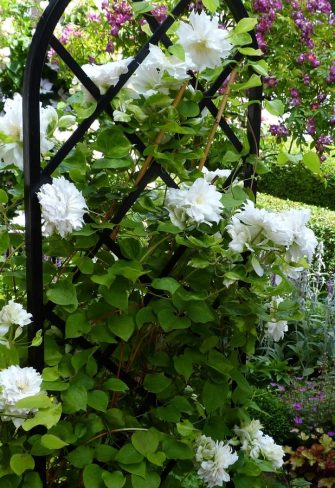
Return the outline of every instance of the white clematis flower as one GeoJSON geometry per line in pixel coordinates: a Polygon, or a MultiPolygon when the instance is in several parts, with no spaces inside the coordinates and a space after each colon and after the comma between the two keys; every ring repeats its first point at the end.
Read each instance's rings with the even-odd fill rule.
{"type": "Polygon", "coordinates": [[[176,33],[179,39],[179,43],[184,48],[186,55],[188,55],[194,64],[196,70],[201,72],[207,68],[214,68],[221,65],[221,60],[229,56],[232,46],[227,39],[229,31],[219,28],[217,17],[210,18],[203,10],[200,14],[192,11],[189,17],[189,24],[181,21],[176,33]]]}
{"type": "Polygon", "coordinates": [[[284,320],[281,320],[277,321],[273,320],[266,323],[266,336],[276,342],[283,339],[285,334],[288,330],[288,322],[284,320]]]}
{"type": "Polygon", "coordinates": [[[43,234],[48,237],[55,232],[64,237],[73,231],[78,230],[82,227],[84,222],[83,217],[87,209],[85,200],[81,192],[73,184],[62,176],[58,178],[53,178],[52,184],[45,184],[41,186],[40,190],[37,194],[41,208],[42,216],[44,220],[44,225],[43,234]]]}
{"type": "Polygon", "coordinates": [[[4,306],[0,311],[0,336],[5,335],[8,331],[11,325],[16,325],[22,327],[31,323],[32,314],[26,312],[26,311],[21,304],[17,303],[13,300],[10,300],[7,305],[4,306]]]}
{"type": "MultiPolygon", "coordinates": [[[[120,76],[128,72],[128,65],[133,59],[132,57],[121,59],[122,60],[110,62],[102,65],[88,64],[83,65],[82,68],[87,75],[96,85],[99,89],[102,95],[106,93],[109,87],[116,85],[119,80],[120,76]]],[[[92,101],[94,99],[88,91],[82,86],[81,88],[85,96],[86,100],[92,101]]]]}
{"type": "Polygon", "coordinates": [[[238,456],[227,443],[226,446],[222,441],[218,442],[209,437],[202,435],[197,442],[196,460],[199,465],[199,468],[197,472],[199,478],[205,482],[209,488],[213,488],[217,486],[222,487],[224,482],[230,481],[230,477],[226,469],[238,460],[238,456]]]}
{"type": "Polygon", "coordinates": [[[1,391],[0,396],[0,400],[1,420],[6,421],[12,420],[16,428],[19,427],[24,422],[25,418],[30,411],[29,409],[20,409],[15,406],[16,402],[27,397],[37,395],[41,390],[42,377],[33,367],[22,367],[14,365],[0,371],[0,387],[1,391]],[[22,418],[18,417],[11,417],[10,415],[22,416],[22,418]]]}
{"type": "MultiPolygon", "coordinates": [[[[23,132],[22,109],[22,98],[20,94],[15,93],[13,99],[6,99],[4,106],[4,110],[5,114],[0,118],[0,159],[2,158],[6,164],[12,164],[16,166],[20,169],[23,169],[23,132]]],[[[44,154],[53,148],[54,144],[48,137],[48,129],[51,124],[56,126],[58,118],[57,113],[53,107],[49,106],[44,108],[40,107],[40,146],[41,154],[44,154]]]]}
{"type": "Polygon", "coordinates": [[[285,454],[281,446],[277,445],[272,437],[265,435],[261,429],[263,427],[258,420],[253,420],[248,424],[241,428],[235,426],[234,431],[239,438],[242,444],[241,449],[247,452],[253,460],[261,458],[271,461],[274,468],[280,468],[283,464],[283,458],[285,454]]]}
{"type": "Polygon", "coordinates": [[[230,176],[231,172],[231,170],[227,169],[216,169],[215,171],[211,171],[209,170],[205,167],[203,167],[202,171],[204,175],[203,176],[204,178],[208,183],[212,183],[214,179],[226,179],[230,176]]]}
{"type": "Polygon", "coordinates": [[[169,188],[166,195],[165,206],[168,210],[172,223],[180,228],[184,228],[188,225],[206,223],[210,225],[214,222],[218,223],[221,219],[221,212],[223,208],[221,201],[221,193],[212,185],[208,183],[202,178],[198,178],[191,186],[182,185],[180,189],[173,189],[169,188]]]}

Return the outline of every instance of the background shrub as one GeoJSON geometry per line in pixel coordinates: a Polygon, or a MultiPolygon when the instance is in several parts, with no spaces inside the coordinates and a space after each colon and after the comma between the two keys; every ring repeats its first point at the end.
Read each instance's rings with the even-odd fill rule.
{"type": "Polygon", "coordinates": [[[302,202],[306,204],[320,206],[335,210],[335,166],[329,161],[322,164],[322,170],[325,180],[315,175],[302,164],[279,166],[273,166],[271,172],[264,174],[259,182],[259,191],[284,199],[289,198],[295,201],[302,202]]]}

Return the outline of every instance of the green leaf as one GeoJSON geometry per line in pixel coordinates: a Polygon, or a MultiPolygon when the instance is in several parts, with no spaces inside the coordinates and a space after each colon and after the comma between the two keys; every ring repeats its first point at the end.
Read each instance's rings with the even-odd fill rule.
{"type": "Polygon", "coordinates": [[[193,365],[192,360],[190,355],[184,354],[183,355],[174,357],[174,367],[176,371],[184,377],[187,382],[192,373],[193,369],[193,365]]]}
{"type": "Polygon", "coordinates": [[[148,453],[147,458],[152,464],[159,466],[163,466],[164,463],[166,459],[166,456],[164,452],[159,451],[155,453],[148,453]]]}
{"type": "Polygon", "coordinates": [[[0,189],[0,204],[7,204],[8,202],[8,196],[6,192],[2,189],[0,189]]]}
{"type": "Polygon", "coordinates": [[[236,26],[233,32],[237,34],[246,33],[254,29],[254,28],[257,24],[257,19],[255,18],[246,17],[246,18],[241,19],[236,26]]]}
{"type": "Polygon", "coordinates": [[[94,451],[91,447],[83,445],[84,446],[79,446],[77,447],[73,450],[66,456],[70,463],[77,468],[83,468],[91,464],[93,460],[94,452],[94,451]]]}
{"type": "Polygon", "coordinates": [[[125,278],[119,277],[110,285],[110,288],[104,287],[101,288],[101,292],[106,302],[115,307],[125,311],[128,307],[128,282],[125,278]]]}
{"type": "Polygon", "coordinates": [[[62,393],[62,399],[64,404],[63,407],[65,413],[73,413],[77,412],[81,410],[86,412],[87,402],[87,391],[85,387],[80,385],[76,385],[74,384],[69,387],[66,391],[62,393]]]}
{"type": "Polygon", "coordinates": [[[0,253],[2,254],[6,252],[9,249],[10,245],[10,241],[9,234],[6,232],[0,232],[0,253]]]}
{"type": "Polygon", "coordinates": [[[10,466],[13,472],[19,476],[20,476],[27,470],[33,470],[35,466],[35,462],[33,457],[30,454],[24,453],[20,454],[15,454],[11,456],[10,462],[10,466]]]}
{"type": "Polygon", "coordinates": [[[187,100],[181,102],[178,108],[180,114],[185,117],[195,117],[199,115],[200,111],[199,104],[195,102],[187,100]]]}
{"type": "Polygon", "coordinates": [[[94,265],[93,261],[89,257],[83,256],[73,257],[73,262],[77,265],[82,274],[92,274],[94,270],[94,265]]]}
{"type": "Polygon", "coordinates": [[[182,45],[180,44],[174,44],[170,46],[169,46],[168,50],[171,54],[176,56],[176,57],[182,61],[185,61],[185,51],[182,45]]]}
{"type": "Polygon", "coordinates": [[[24,479],[24,483],[22,487],[23,488],[43,488],[43,485],[39,475],[35,472],[29,472],[25,474],[24,479]]]}
{"type": "Polygon", "coordinates": [[[102,158],[97,160],[93,163],[92,168],[93,170],[108,169],[126,169],[131,167],[132,165],[132,160],[129,158],[116,159],[106,158],[102,158]]]}
{"type": "Polygon", "coordinates": [[[95,464],[90,464],[85,467],[83,473],[83,480],[85,488],[105,488],[105,485],[102,479],[102,475],[105,471],[97,465],[95,464]]]}
{"type": "Polygon", "coordinates": [[[303,164],[311,171],[316,174],[320,174],[321,172],[321,165],[319,156],[316,153],[312,152],[308,152],[303,155],[303,164]]]}
{"type": "Polygon", "coordinates": [[[90,331],[91,327],[88,321],[84,312],[76,312],[76,313],[69,315],[66,321],[65,328],[65,338],[73,338],[80,337],[84,335],[90,331]]]}
{"type": "Polygon", "coordinates": [[[115,471],[111,473],[111,472],[104,471],[102,475],[102,478],[107,488],[123,488],[126,482],[126,478],[124,476],[121,471],[115,471]]]}
{"type": "Polygon", "coordinates": [[[247,33],[243,33],[239,34],[234,31],[232,31],[229,35],[228,40],[235,46],[242,46],[247,45],[252,43],[252,37],[247,33]]]}
{"type": "Polygon", "coordinates": [[[56,436],[52,434],[46,434],[41,437],[41,444],[45,447],[52,450],[55,449],[60,449],[68,445],[68,443],[63,441],[63,440],[56,436]]]}
{"type": "Polygon", "coordinates": [[[120,239],[119,244],[122,254],[125,258],[132,260],[136,260],[140,257],[142,250],[139,240],[136,238],[122,238],[124,239],[120,239]]]}
{"type": "Polygon", "coordinates": [[[155,317],[153,313],[152,308],[149,306],[141,308],[137,313],[136,316],[136,323],[138,328],[140,329],[144,324],[149,323],[154,323],[155,321],[155,317]]]}
{"type": "Polygon", "coordinates": [[[74,285],[68,280],[63,280],[55,284],[51,289],[47,290],[47,296],[49,300],[58,305],[66,306],[67,305],[77,305],[78,304],[77,300],[76,289],[74,285]]]}
{"type": "Polygon", "coordinates": [[[224,375],[229,375],[233,368],[233,366],[229,360],[221,353],[215,350],[211,350],[208,355],[208,366],[212,368],[220,373],[224,375]]]}
{"type": "Polygon", "coordinates": [[[127,465],[132,464],[136,464],[142,462],[143,458],[143,455],[138,452],[131,444],[126,444],[120,449],[115,458],[115,461],[119,462],[119,463],[127,465]]]}
{"type": "Polygon", "coordinates": [[[249,61],[249,63],[252,67],[254,71],[263,76],[267,76],[268,75],[269,67],[266,61],[262,59],[256,62],[249,61]]]}
{"type": "Polygon", "coordinates": [[[62,404],[58,404],[46,409],[40,409],[33,418],[25,420],[22,427],[26,432],[30,430],[38,425],[42,425],[50,429],[57,424],[61,416],[62,410],[62,404]]]}
{"type": "Polygon", "coordinates": [[[164,278],[158,278],[154,279],[152,283],[152,287],[156,289],[169,291],[172,295],[173,295],[180,286],[180,284],[178,281],[171,277],[166,277],[164,278]]]}
{"type": "Polygon", "coordinates": [[[104,412],[107,410],[108,403],[109,401],[109,397],[107,393],[103,391],[99,390],[88,391],[87,402],[87,404],[91,407],[99,411],[104,412]]]}
{"type": "Polygon", "coordinates": [[[274,100],[270,100],[272,101],[267,100],[266,99],[264,105],[266,110],[271,114],[276,116],[280,116],[284,114],[285,108],[285,107],[282,101],[278,99],[274,100]]]}
{"type": "Polygon", "coordinates": [[[159,444],[159,438],[156,432],[152,430],[146,431],[138,431],[133,434],[131,440],[134,447],[139,453],[146,457],[150,454],[154,453],[157,449],[159,444]]]}
{"type": "Polygon", "coordinates": [[[215,316],[209,305],[205,302],[199,302],[195,302],[185,303],[183,307],[186,312],[188,316],[193,322],[205,324],[214,320],[215,320],[215,316]]]}
{"type": "Polygon", "coordinates": [[[163,441],[163,449],[168,459],[178,459],[182,460],[193,459],[194,453],[192,449],[187,445],[182,442],[177,441],[173,439],[167,439],[163,441]]]}
{"type": "Polygon", "coordinates": [[[220,4],[218,0],[203,0],[203,4],[211,13],[215,13],[218,8],[220,4]]]}
{"type": "Polygon", "coordinates": [[[120,259],[114,263],[110,269],[113,274],[122,276],[129,279],[129,280],[136,281],[139,276],[146,274],[141,265],[138,261],[126,261],[120,259]]]}
{"type": "Polygon", "coordinates": [[[248,56],[262,56],[263,54],[263,53],[260,49],[256,49],[249,47],[239,47],[238,50],[241,54],[248,56]]]}
{"type": "Polygon", "coordinates": [[[116,315],[108,319],[108,326],[111,332],[125,341],[129,339],[133,333],[135,329],[135,323],[134,316],[128,315],[122,314],[124,315],[116,315]]]}
{"type": "Polygon", "coordinates": [[[133,1],[132,3],[132,7],[134,15],[135,18],[142,14],[147,12],[153,9],[154,8],[151,2],[147,1],[133,1]]]}
{"type": "Polygon", "coordinates": [[[143,385],[146,390],[153,393],[159,393],[169,387],[171,383],[171,379],[167,378],[163,373],[157,373],[153,374],[147,374],[145,377],[144,381],[144,385],[143,385]]]}
{"type": "Polygon", "coordinates": [[[109,390],[121,392],[125,392],[125,391],[129,390],[128,386],[121,380],[117,378],[111,378],[107,380],[103,385],[104,388],[109,390]]]}
{"type": "Polygon", "coordinates": [[[253,74],[252,75],[246,82],[242,83],[236,83],[236,84],[232,86],[232,91],[245,90],[252,88],[257,87],[262,85],[261,77],[259,75],[253,74]]]}
{"type": "Polygon", "coordinates": [[[155,472],[147,472],[144,480],[142,477],[141,477],[134,475],[131,476],[132,487],[135,488],[157,488],[160,486],[161,480],[160,476],[155,472]]]}
{"type": "Polygon", "coordinates": [[[16,402],[16,407],[19,408],[35,409],[46,408],[52,406],[52,401],[47,395],[43,394],[39,394],[34,396],[26,397],[16,402]]]}
{"type": "Polygon", "coordinates": [[[106,129],[99,133],[95,145],[95,149],[102,152],[106,156],[109,158],[117,158],[115,159],[123,158],[128,155],[131,145],[120,129],[114,127],[106,129]]]}
{"type": "Polygon", "coordinates": [[[221,408],[227,403],[228,393],[229,391],[228,384],[220,385],[222,384],[215,384],[209,381],[205,381],[202,393],[202,401],[208,413],[212,412],[219,408],[221,408]]]}

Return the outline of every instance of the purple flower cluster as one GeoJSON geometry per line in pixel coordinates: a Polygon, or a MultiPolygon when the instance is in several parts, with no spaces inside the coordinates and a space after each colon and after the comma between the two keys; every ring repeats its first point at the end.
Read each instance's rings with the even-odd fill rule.
{"type": "Polygon", "coordinates": [[[332,145],[333,143],[333,139],[331,136],[322,134],[317,140],[316,143],[316,149],[319,154],[322,154],[325,150],[325,146],[332,145]]]}
{"type": "Polygon", "coordinates": [[[272,124],[274,125],[270,125],[269,130],[271,134],[272,135],[278,137],[287,137],[290,133],[288,129],[282,124],[272,124]]]}
{"type": "Polygon", "coordinates": [[[278,84],[278,79],[274,76],[265,76],[263,80],[266,85],[271,88],[277,86],[278,84]]]}
{"type": "Polygon", "coordinates": [[[326,80],[328,84],[334,84],[335,82],[335,61],[334,61],[331,66],[329,72],[328,76],[326,80]]]}
{"type": "Polygon", "coordinates": [[[314,46],[314,42],[311,38],[312,35],[314,31],[313,24],[310,20],[309,21],[301,10],[296,10],[298,11],[293,12],[293,19],[297,28],[299,29],[301,37],[302,42],[309,48],[312,49],[314,46]]]}
{"type": "Polygon", "coordinates": [[[310,12],[320,12],[328,15],[331,14],[332,10],[330,2],[327,0],[307,0],[307,10],[310,12]]]}
{"type": "Polygon", "coordinates": [[[76,37],[81,37],[82,33],[79,28],[75,25],[70,23],[71,24],[66,25],[62,32],[62,33],[59,40],[64,46],[68,43],[71,38],[76,37]]]}
{"type": "Polygon", "coordinates": [[[265,38],[265,34],[271,30],[273,24],[276,19],[277,12],[283,9],[283,3],[279,0],[253,0],[253,7],[254,11],[260,14],[259,20],[256,29],[256,35],[258,43],[260,49],[265,52],[267,48],[267,44],[265,38]]]}
{"type": "Polygon", "coordinates": [[[309,64],[312,68],[316,68],[317,67],[321,64],[316,54],[311,52],[307,53],[302,53],[298,56],[297,60],[298,64],[304,64],[305,62],[309,64]]]}
{"type": "Polygon", "coordinates": [[[301,103],[301,99],[300,97],[299,92],[296,88],[292,88],[291,87],[290,92],[291,95],[290,102],[293,106],[299,106],[301,103]]]}
{"type": "Polygon", "coordinates": [[[166,6],[167,5],[158,5],[152,4],[154,5],[154,9],[151,10],[151,14],[153,15],[157,22],[161,23],[165,21],[163,20],[166,20],[168,14],[168,10],[166,6]]]}
{"type": "Polygon", "coordinates": [[[311,136],[315,135],[316,131],[316,122],[314,118],[312,117],[311,117],[307,119],[307,126],[306,130],[307,134],[311,135],[311,136]]]}
{"type": "Polygon", "coordinates": [[[122,26],[126,23],[131,21],[133,17],[133,13],[131,7],[126,1],[114,2],[110,5],[108,0],[103,0],[102,4],[102,8],[105,12],[106,17],[107,21],[110,26],[110,34],[117,37],[122,26]]]}

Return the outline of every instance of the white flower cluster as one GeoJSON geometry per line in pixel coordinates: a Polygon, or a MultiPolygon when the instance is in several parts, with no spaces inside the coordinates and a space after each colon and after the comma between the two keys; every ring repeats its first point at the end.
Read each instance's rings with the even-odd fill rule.
{"type": "MultiPolygon", "coordinates": [[[[266,331],[265,335],[269,338],[276,342],[284,338],[284,334],[288,331],[288,322],[285,320],[278,320],[273,319],[265,324],[265,328],[266,326],[266,331]]],[[[274,297],[271,304],[271,313],[275,313],[280,303],[284,301],[282,297],[274,297]]]]}
{"type": "Polygon", "coordinates": [[[17,408],[15,403],[24,398],[36,395],[41,391],[42,376],[32,367],[26,367],[22,368],[16,365],[12,365],[0,372],[0,402],[1,420],[6,421],[12,421],[16,428],[20,427],[23,423],[26,417],[31,411],[30,409],[17,408]]]}
{"type": "Polygon", "coordinates": [[[306,258],[311,261],[317,245],[317,240],[313,231],[305,226],[310,218],[310,209],[294,209],[282,212],[273,212],[262,209],[256,208],[253,202],[248,200],[244,205],[232,218],[231,222],[227,227],[228,232],[232,239],[229,245],[230,249],[237,252],[242,252],[245,250],[252,250],[259,245],[267,245],[284,246],[286,249],[286,257],[289,262],[296,262],[301,258],[306,258]]]}
{"type": "Polygon", "coordinates": [[[48,237],[55,232],[64,237],[73,231],[81,229],[84,222],[83,217],[87,208],[85,200],[81,192],[77,189],[73,183],[61,176],[52,180],[52,184],[46,184],[42,185],[37,195],[41,208],[42,215],[44,222],[43,234],[48,237]]]}
{"type": "MultiPolygon", "coordinates": [[[[185,56],[182,60],[178,56],[169,53],[165,54],[158,46],[150,44],[149,53],[124,87],[133,100],[143,96],[147,98],[158,93],[167,94],[171,88],[178,89],[182,82],[188,79],[190,70],[200,72],[208,68],[211,69],[221,65],[223,59],[229,56],[232,46],[227,39],[228,31],[219,27],[219,17],[210,18],[205,12],[197,13],[193,10],[190,14],[188,23],[181,21],[176,32],[178,39],[177,43],[183,48],[185,56]],[[165,79],[164,74],[169,75],[170,79],[165,79]]],[[[120,75],[128,71],[128,66],[132,58],[127,58],[101,65],[92,65],[88,64],[81,66],[85,72],[99,88],[101,93],[105,93],[110,86],[114,86],[119,80],[120,75]]],[[[115,113],[115,120],[128,120],[118,109],[115,113]]],[[[85,88],[81,87],[86,99],[92,99],[85,88]]]]}
{"type": "Polygon", "coordinates": [[[226,470],[238,460],[238,456],[227,443],[226,445],[221,441],[215,441],[210,437],[203,435],[197,440],[197,448],[195,458],[199,466],[197,473],[200,479],[204,481],[209,488],[212,488],[218,486],[222,487],[224,482],[230,481],[230,476],[226,470]]]}
{"type": "Polygon", "coordinates": [[[21,304],[17,303],[13,300],[10,300],[0,311],[0,336],[4,336],[9,330],[11,326],[16,325],[21,328],[27,325],[31,322],[32,315],[25,310],[21,304]]]}
{"type": "MultiPolygon", "coordinates": [[[[16,166],[20,169],[23,169],[23,132],[22,109],[22,98],[20,94],[15,93],[13,99],[6,99],[4,106],[4,114],[0,118],[0,157],[7,165],[12,164],[16,166]]],[[[40,146],[41,154],[44,154],[53,148],[54,144],[48,137],[48,129],[51,124],[56,126],[58,118],[57,113],[53,107],[49,106],[44,108],[40,107],[40,146]]]]}
{"type": "Polygon", "coordinates": [[[205,223],[211,225],[211,221],[218,223],[221,219],[221,212],[223,208],[221,201],[221,193],[216,190],[215,186],[210,184],[204,178],[199,178],[190,186],[182,184],[180,189],[175,189],[169,188],[166,195],[165,206],[168,209],[170,218],[173,224],[182,229],[189,225],[205,223]]]}
{"type": "Polygon", "coordinates": [[[252,420],[249,424],[241,428],[235,426],[234,431],[239,438],[242,444],[241,449],[247,452],[252,459],[257,459],[262,458],[271,462],[274,469],[280,468],[283,464],[283,458],[285,454],[281,446],[276,444],[271,436],[265,435],[262,430],[262,426],[258,420],[252,420]]]}

